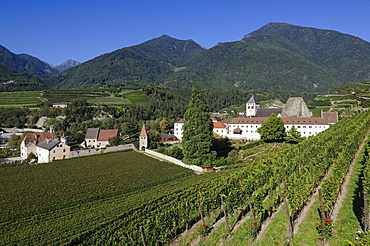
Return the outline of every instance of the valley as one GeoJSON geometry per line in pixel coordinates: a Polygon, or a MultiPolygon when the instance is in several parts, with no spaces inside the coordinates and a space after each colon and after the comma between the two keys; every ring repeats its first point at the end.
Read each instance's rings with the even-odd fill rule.
{"type": "Polygon", "coordinates": [[[370,118],[370,72],[369,68],[370,44],[362,39],[335,31],[271,22],[235,41],[220,43],[208,49],[190,39],[181,40],[164,35],[130,47],[121,48],[81,63],[70,60],[58,66],[53,66],[30,55],[14,53],[0,45],[0,113],[1,141],[0,158],[22,157],[21,161],[0,164],[0,245],[240,245],[368,245],[370,222],[367,194],[370,186],[370,145],[369,140],[370,118]],[[153,151],[199,166],[196,172],[183,168],[161,159],[145,155],[153,151]],[[127,144],[135,149],[106,153],[105,148],[127,144]],[[310,126],[307,121],[317,120],[310,126]]]}

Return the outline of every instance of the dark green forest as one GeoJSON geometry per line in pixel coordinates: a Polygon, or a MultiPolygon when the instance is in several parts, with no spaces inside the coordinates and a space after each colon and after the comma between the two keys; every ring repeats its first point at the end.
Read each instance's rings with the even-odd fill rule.
{"type": "Polygon", "coordinates": [[[191,88],[198,83],[203,89],[231,90],[235,89],[272,90],[293,90],[299,92],[328,92],[334,88],[346,83],[364,81],[370,79],[370,72],[367,68],[370,60],[370,44],[359,38],[334,31],[296,26],[282,23],[269,23],[258,30],[247,35],[240,41],[221,43],[207,50],[190,40],[182,41],[167,36],[163,36],[132,47],[124,48],[98,57],[62,72],[45,80],[50,87],[69,88],[89,88],[129,86],[140,87],[148,85],[157,85],[180,88],[184,87],[191,88]]]}
{"type": "Polygon", "coordinates": [[[138,45],[117,50],[113,52],[102,55],[84,63],[66,70],[52,77],[45,81],[50,87],[69,88],[81,88],[120,87],[124,86],[135,87],[139,87],[156,84],[154,81],[156,77],[165,71],[177,66],[190,58],[194,55],[201,52],[205,49],[191,40],[178,40],[165,35],[158,38],[143,43],[138,45]]]}
{"type": "Polygon", "coordinates": [[[43,90],[47,88],[45,84],[42,81],[42,80],[36,77],[24,72],[20,72],[16,70],[12,69],[0,64],[0,92],[13,91],[30,91],[43,90]]]}
{"type": "Polygon", "coordinates": [[[16,70],[21,72],[25,72],[31,75],[35,76],[39,78],[45,78],[49,77],[58,73],[58,71],[50,66],[44,62],[35,57],[25,54],[20,54],[18,55],[11,52],[4,47],[0,45],[0,64],[5,66],[16,70]]]}

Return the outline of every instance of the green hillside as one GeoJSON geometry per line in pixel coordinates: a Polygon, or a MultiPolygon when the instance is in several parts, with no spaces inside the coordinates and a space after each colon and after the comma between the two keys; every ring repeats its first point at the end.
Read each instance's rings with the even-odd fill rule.
{"type": "Polygon", "coordinates": [[[66,70],[51,78],[46,81],[50,86],[57,86],[60,88],[90,88],[127,86],[132,87],[140,87],[155,83],[154,79],[165,71],[175,67],[191,58],[194,55],[201,52],[205,49],[191,40],[178,40],[165,35],[160,37],[135,46],[121,49],[110,53],[104,54],[91,60],[66,70]]]}
{"type": "Polygon", "coordinates": [[[167,36],[163,36],[132,47],[124,48],[95,58],[78,66],[68,69],[46,81],[51,87],[68,88],[89,88],[131,86],[139,87],[149,85],[161,85],[171,87],[192,87],[198,82],[202,88],[213,89],[244,89],[293,90],[299,92],[327,92],[336,87],[349,82],[365,81],[370,79],[370,71],[368,66],[370,58],[370,44],[359,38],[334,31],[303,27],[280,23],[269,23],[258,30],[247,35],[240,41],[219,44],[212,48],[207,50],[190,40],[182,41],[167,36]]]}
{"type": "Polygon", "coordinates": [[[0,90],[1,92],[12,91],[22,91],[41,90],[46,89],[46,87],[44,83],[39,79],[24,72],[20,72],[16,70],[7,67],[0,64],[0,90]]]}
{"type": "Polygon", "coordinates": [[[39,78],[45,78],[49,77],[58,73],[58,71],[50,66],[44,62],[35,57],[25,54],[20,54],[18,55],[13,53],[4,47],[0,45],[0,64],[13,69],[17,70],[21,72],[25,72],[35,76],[39,78]]]}
{"type": "Polygon", "coordinates": [[[237,87],[243,89],[256,89],[289,90],[319,92],[326,92],[332,88],[348,82],[369,80],[370,76],[369,62],[370,58],[370,44],[356,37],[333,31],[302,27],[278,23],[271,23],[246,36],[240,41],[220,44],[206,51],[183,64],[183,70],[174,70],[160,77],[158,83],[162,83],[167,86],[177,87],[182,86],[192,86],[196,83],[200,83],[205,88],[228,89],[237,87]]]}

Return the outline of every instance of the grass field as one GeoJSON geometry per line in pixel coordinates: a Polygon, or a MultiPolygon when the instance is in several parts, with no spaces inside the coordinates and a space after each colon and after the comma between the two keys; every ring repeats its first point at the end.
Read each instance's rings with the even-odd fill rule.
{"type": "Polygon", "coordinates": [[[0,206],[1,215],[0,220],[0,245],[51,245],[65,243],[75,236],[92,229],[101,224],[116,218],[136,206],[173,191],[173,187],[192,178],[192,171],[177,166],[166,162],[158,161],[134,151],[128,152],[119,152],[52,162],[45,164],[11,167],[1,169],[0,176],[1,201],[0,206]]]}
{"type": "Polygon", "coordinates": [[[133,90],[135,91],[130,91],[124,94],[124,95],[127,99],[131,101],[132,104],[142,104],[146,105],[149,104],[149,98],[141,91],[143,90],[133,90]]]}

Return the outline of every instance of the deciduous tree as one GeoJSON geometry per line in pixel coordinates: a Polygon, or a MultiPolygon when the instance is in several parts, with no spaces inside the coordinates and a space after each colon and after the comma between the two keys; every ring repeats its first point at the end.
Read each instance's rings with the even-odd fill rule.
{"type": "Polygon", "coordinates": [[[283,120],[275,114],[272,114],[272,115],[268,117],[267,121],[263,122],[261,126],[257,131],[261,135],[261,139],[265,142],[281,142],[285,141],[286,133],[283,120]]]}

